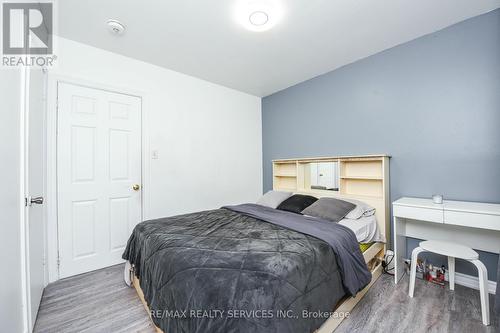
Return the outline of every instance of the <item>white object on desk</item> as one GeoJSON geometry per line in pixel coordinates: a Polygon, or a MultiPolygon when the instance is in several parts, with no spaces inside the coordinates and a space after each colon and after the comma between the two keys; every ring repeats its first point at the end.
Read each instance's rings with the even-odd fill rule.
{"type": "Polygon", "coordinates": [[[450,290],[454,290],[455,264],[455,258],[467,260],[476,266],[478,270],[480,295],[481,303],[482,321],[484,325],[490,325],[489,308],[489,301],[487,287],[487,270],[484,264],[479,259],[478,253],[469,247],[451,242],[431,240],[420,242],[418,247],[417,247],[412,251],[409,288],[409,296],[413,298],[416,275],[416,269],[418,254],[422,252],[430,252],[448,256],[449,282],[450,290]]]}
{"type": "Polygon", "coordinates": [[[395,263],[395,283],[399,281],[404,273],[404,260],[407,254],[406,237],[428,240],[428,239],[448,241],[468,246],[474,249],[500,254],[500,204],[493,204],[444,200],[443,204],[435,204],[431,199],[413,198],[403,197],[393,203],[393,216],[395,263]]]}
{"type": "Polygon", "coordinates": [[[442,204],[443,202],[443,196],[441,195],[433,195],[432,197],[433,203],[438,204],[442,204]]]}

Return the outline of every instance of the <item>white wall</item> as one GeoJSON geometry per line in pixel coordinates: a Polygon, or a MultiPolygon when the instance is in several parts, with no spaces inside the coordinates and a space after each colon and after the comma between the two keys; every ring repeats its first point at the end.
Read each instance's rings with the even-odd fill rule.
{"type": "Polygon", "coordinates": [[[0,275],[4,282],[0,284],[0,321],[3,332],[23,332],[23,298],[22,285],[21,262],[20,195],[20,131],[21,99],[20,95],[21,89],[21,75],[19,70],[9,69],[0,69],[0,132],[3,138],[0,142],[0,155],[2,159],[0,166],[0,173],[2,177],[2,187],[0,191],[0,207],[1,215],[0,222],[1,226],[0,237],[0,275]]]}
{"type": "Polygon", "coordinates": [[[255,201],[262,191],[261,98],[243,93],[153,65],[62,38],[58,38],[57,46],[58,64],[50,73],[135,91],[143,95],[144,128],[146,136],[147,155],[144,185],[145,197],[145,218],[152,218],[219,207],[228,204],[255,201]],[[158,150],[159,158],[155,160],[151,159],[151,150],[158,150]]]}

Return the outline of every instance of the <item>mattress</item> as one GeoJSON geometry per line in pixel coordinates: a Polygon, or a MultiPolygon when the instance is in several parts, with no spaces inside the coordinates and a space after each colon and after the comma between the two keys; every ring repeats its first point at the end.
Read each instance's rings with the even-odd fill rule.
{"type": "Polygon", "coordinates": [[[376,216],[372,215],[367,217],[362,217],[358,219],[344,219],[338,222],[338,223],[347,227],[353,231],[359,243],[385,242],[384,238],[381,234],[378,226],[376,216]]]}

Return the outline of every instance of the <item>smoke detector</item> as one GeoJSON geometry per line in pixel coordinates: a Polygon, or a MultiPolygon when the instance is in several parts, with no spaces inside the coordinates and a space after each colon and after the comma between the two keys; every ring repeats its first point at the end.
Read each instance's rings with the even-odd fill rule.
{"type": "Polygon", "coordinates": [[[123,24],[116,20],[111,19],[107,21],[108,30],[114,35],[121,35],[123,34],[125,30],[125,26],[123,24]]]}

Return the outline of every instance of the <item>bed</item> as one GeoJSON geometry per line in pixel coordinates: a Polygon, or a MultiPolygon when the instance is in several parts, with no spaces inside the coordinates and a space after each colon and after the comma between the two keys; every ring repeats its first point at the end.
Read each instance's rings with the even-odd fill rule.
{"type": "MultiPolygon", "coordinates": [[[[343,220],[338,223],[329,223],[321,219],[292,213],[253,204],[244,204],[143,222],[136,226],[123,256],[130,264],[132,282],[158,331],[166,333],[179,332],[330,332],[335,329],[381,274],[381,260],[385,251],[385,221],[377,222],[386,213],[379,211],[373,217],[355,221],[343,220]]],[[[379,198],[365,198],[380,209],[379,198]]],[[[329,196],[333,194],[314,192],[316,197],[329,196]]],[[[344,199],[355,197],[343,194],[344,199]]]]}

